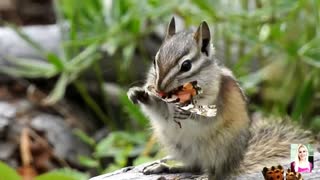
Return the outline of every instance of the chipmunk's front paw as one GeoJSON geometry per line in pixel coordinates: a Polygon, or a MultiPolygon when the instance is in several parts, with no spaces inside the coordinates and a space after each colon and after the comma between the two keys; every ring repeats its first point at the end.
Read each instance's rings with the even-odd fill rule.
{"type": "Polygon", "coordinates": [[[144,167],[142,171],[144,175],[155,174],[165,173],[169,172],[169,166],[166,164],[162,162],[157,161],[155,162],[150,164],[144,167]]]}
{"type": "Polygon", "coordinates": [[[128,90],[127,94],[130,100],[135,104],[137,104],[139,102],[145,104],[149,102],[150,98],[148,94],[143,88],[139,87],[133,87],[128,90]]]}

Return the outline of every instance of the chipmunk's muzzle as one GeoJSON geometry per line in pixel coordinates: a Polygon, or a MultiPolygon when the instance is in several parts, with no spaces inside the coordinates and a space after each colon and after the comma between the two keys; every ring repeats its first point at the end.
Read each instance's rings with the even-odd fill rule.
{"type": "Polygon", "coordinates": [[[171,103],[188,104],[192,101],[193,97],[201,93],[202,92],[201,88],[197,85],[197,81],[194,81],[187,83],[176,88],[168,92],[166,92],[154,90],[153,91],[156,95],[157,96],[161,98],[165,101],[171,103]]]}

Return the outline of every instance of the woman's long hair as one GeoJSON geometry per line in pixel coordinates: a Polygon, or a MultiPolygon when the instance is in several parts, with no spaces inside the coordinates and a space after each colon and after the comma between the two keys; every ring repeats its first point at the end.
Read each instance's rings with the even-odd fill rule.
{"type": "Polygon", "coordinates": [[[298,168],[300,165],[299,153],[299,149],[302,147],[304,147],[306,151],[306,160],[308,163],[309,153],[308,148],[304,145],[303,144],[299,144],[296,152],[295,163],[294,168],[296,173],[297,171],[298,173],[298,168]]]}

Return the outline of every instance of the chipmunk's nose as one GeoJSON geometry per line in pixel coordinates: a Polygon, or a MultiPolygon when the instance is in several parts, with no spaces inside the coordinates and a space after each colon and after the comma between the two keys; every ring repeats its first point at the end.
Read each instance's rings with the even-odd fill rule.
{"type": "Polygon", "coordinates": [[[166,94],[165,92],[160,90],[154,86],[153,85],[149,85],[147,88],[148,90],[152,92],[157,94],[158,96],[163,98],[164,96],[165,98],[166,94]]]}
{"type": "Polygon", "coordinates": [[[163,98],[166,96],[166,93],[162,91],[157,91],[158,95],[163,98]]]}
{"type": "Polygon", "coordinates": [[[164,97],[166,95],[165,91],[164,91],[159,88],[159,84],[157,82],[157,85],[155,89],[155,91],[157,94],[158,95],[161,97],[164,97]]]}

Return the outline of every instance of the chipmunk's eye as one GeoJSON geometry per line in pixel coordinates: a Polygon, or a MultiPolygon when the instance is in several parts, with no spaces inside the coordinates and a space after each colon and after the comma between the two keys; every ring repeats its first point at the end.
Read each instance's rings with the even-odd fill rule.
{"type": "Polygon", "coordinates": [[[182,72],[186,72],[190,70],[192,66],[191,60],[186,60],[182,63],[180,71],[182,72]]]}

